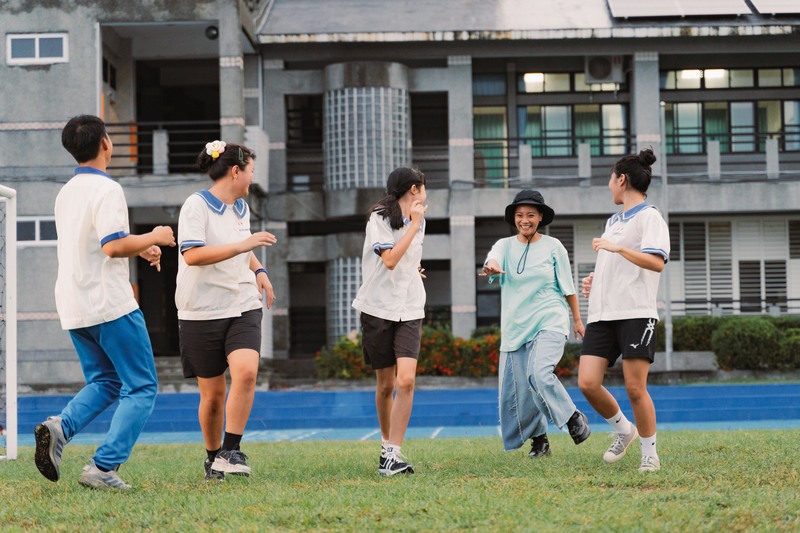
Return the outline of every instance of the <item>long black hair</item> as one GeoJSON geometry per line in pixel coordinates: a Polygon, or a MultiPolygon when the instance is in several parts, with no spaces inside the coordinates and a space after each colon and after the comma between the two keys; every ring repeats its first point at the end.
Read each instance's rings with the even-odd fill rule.
{"type": "Polygon", "coordinates": [[[636,190],[644,194],[646,193],[652,178],[652,165],[656,160],[653,150],[648,148],[640,151],[639,154],[633,154],[622,157],[615,165],[613,170],[618,176],[624,174],[627,178],[629,184],[636,190]]]}
{"type": "Polygon", "coordinates": [[[203,172],[207,172],[210,178],[215,181],[221,178],[227,174],[229,169],[235,165],[244,170],[250,160],[254,160],[256,156],[254,152],[245,146],[231,143],[227,143],[222,153],[214,160],[207,152],[205,147],[198,155],[196,161],[197,167],[203,172]]]}
{"type": "Polygon", "coordinates": [[[367,215],[367,221],[373,212],[377,213],[384,218],[388,218],[391,226],[394,230],[401,229],[404,225],[403,217],[398,200],[414,185],[421,186],[425,185],[426,181],[425,175],[418,169],[409,167],[398,167],[389,174],[386,189],[387,195],[375,204],[372,207],[367,215]]]}

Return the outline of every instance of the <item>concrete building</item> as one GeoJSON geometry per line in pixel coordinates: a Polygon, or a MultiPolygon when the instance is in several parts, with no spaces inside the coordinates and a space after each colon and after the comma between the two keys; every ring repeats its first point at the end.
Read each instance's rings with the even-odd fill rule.
{"type": "MultiPolygon", "coordinates": [[[[800,10],[766,0],[662,3],[644,11],[623,0],[452,0],[433,2],[362,0],[175,1],[128,3],[60,1],[41,6],[19,1],[3,12],[0,127],[0,182],[19,190],[20,334],[21,381],[42,382],[42,368],[56,379],[79,371],[66,334],[59,329],[52,293],[56,265],[52,217],[54,197],[74,166],[60,146],[59,129],[75,113],[97,113],[110,123],[117,152],[114,173],[126,189],[134,232],[158,224],[176,224],[178,208],[190,193],[208,185],[190,164],[206,140],[243,141],[257,151],[258,186],[249,200],[259,223],[278,236],[279,245],[263,253],[279,300],[264,323],[265,355],[308,372],[310,359],[319,347],[360,326],[350,303],[360,283],[360,256],[366,212],[381,195],[388,171],[401,164],[416,164],[428,176],[429,210],[424,254],[429,321],[451,325],[456,335],[467,336],[477,327],[499,322],[499,293],[475,275],[493,241],[511,233],[502,220],[503,208],[520,188],[538,188],[558,215],[548,232],[562,240],[571,255],[576,282],[594,267],[591,242],[615,208],[606,189],[611,166],[621,155],[652,146],[660,159],[649,197],[669,217],[673,251],[663,284],[674,314],[798,313],[800,299],[800,10]]],[[[159,357],[177,354],[177,323],[173,300],[176,257],[159,276],[139,264],[131,273],[159,357]]]]}

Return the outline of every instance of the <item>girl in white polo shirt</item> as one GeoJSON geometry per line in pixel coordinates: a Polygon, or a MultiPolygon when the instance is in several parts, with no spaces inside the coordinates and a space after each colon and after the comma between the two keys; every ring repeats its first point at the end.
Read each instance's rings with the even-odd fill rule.
{"type": "Polygon", "coordinates": [[[255,153],[243,146],[214,140],[199,154],[196,165],[214,181],[212,186],[191,195],[181,209],[178,226],[179,268],[175,300],[178,311],[181,356],[185,378],[196,377],[200,394],[199,419],[207,451],[204,467],[206,481],[224,479],[224,473],[250,475],[250,468],[239,446],[253,403],[260,351],[262,311],[261,294],[265,292],[268,309],[274,301],[274,292],[266,271],[252,252],[256,247],[273,245],[277,239],[268,232],[250,233],[250,211],[245,199],[253,179],[255,153]],[[230,367],[231,387],[228,393],[224,372],[230,367]]]}
{"type": "Polygon", "coordinates": [[[593,239],[593,248],[598,254],[594,272],[582,280],[583,295],[589,297],[588,322],[583,341],[579,369],[579,387],[592,406],[609,422],[617,436],[604,455],[604,460],[610,464],[624,458],[628,446],[641,435],[642,455],[639,471],[643,472],[660,470],[660,463],[656,448],[656,418],[654,405],[646,387],[649,365],[653,362],[656,348],[656,326],[658,319],[656,301],[660,275],[669,259],[670,243],[667,225],[655,206],[645,201],[652,174],[651,165],[657,160],[651,149],[646,149],[635,155],[625,156],[616,163],[608,184],[615,205],[622,205],[622,210],[608,219],[602,237],[593,239]],[[636,426],[630,423],[609,391],[602,385],[605,372],[621,356],[626,390],[632,407],[636,426]]]}
{"type": "Polygon", "coordinates": [[[361,312],[362,340],[364,359],[376,371],[376,407],[382,438],[382,447],[379,462],[379,474],[390,476],[400,473],[413,473],[413,467],[405,460],[400,451],[412,409],[416,369],[421,343],[421,329],[426,297],[420,266],[425,224],[424,217],[426,209],[425,175],[417,169],[401,167],[391,172],[387,181],[387,195],[369,211],[362,257],[362,282],[352,306],[361,312]]]}

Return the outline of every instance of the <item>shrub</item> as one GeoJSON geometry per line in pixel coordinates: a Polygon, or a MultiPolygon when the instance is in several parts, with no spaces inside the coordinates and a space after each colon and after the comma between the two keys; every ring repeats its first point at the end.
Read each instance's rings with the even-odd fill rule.
{"type": "Polygon", "coordinates": [[[765,369],[777,367],[776,358],[778,351],[779,331],[767,317],[726,317],[712,334],[711,345],[721,369],[765,369]]]}
{"type": "Polygon", "coordinates": [[[703,316],[686,316],[673,320],[673,349],[676,351],[712,351],[711,339],[714,332],[725,319],[721,317],[703,316]]]}
{"type": "Polygon", "coordinates": [[[778,351],[779,363],[783,369],[795,369],[800,368],[800,328],[793,328],[785,331],[779,343],[778,351]]]}
{"type": "Polygon", "coordinates": [[[363,360],[360,333],[355,342],[347,337],[343,337],[331,348],[323,347],[315,356],[315,367],[319,378],[326,379],[332,378],[351,379],[362,379],[373,373],[363,360]]]}

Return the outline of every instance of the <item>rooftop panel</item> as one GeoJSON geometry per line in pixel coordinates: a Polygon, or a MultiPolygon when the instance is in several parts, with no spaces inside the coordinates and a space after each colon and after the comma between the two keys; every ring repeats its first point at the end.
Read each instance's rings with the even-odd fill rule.
{"type": "Polygon", "coordinates": [[[800,0],[751,0],[751,1],[760,14],[768,15],[773,14],[800,14],[800,0]]]}
{"type": "MultiPolygon", "coordinates": [[[[734,16],[751,14],[751,10],[743,0],[607,0],[614,18],[647,18],[670,17],[703,16],[734,16]]],[[[787,3],[791,1],[797,3],[798,0],[786,0],[787,3]]]]}

